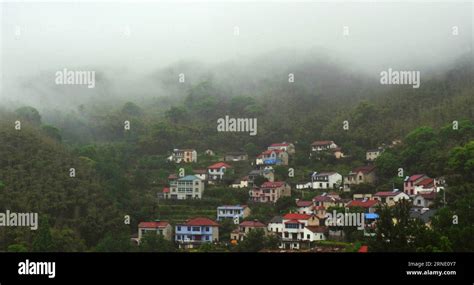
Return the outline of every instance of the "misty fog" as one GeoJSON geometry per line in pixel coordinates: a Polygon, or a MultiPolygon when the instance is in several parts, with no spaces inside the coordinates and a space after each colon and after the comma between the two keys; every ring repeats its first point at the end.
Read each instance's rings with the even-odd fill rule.
{"type": "Polygon", "coordinates": [[[377,80],[381,71],[391,68],[420,70],[424,74],[435,74],[465,57],[472,56],[473,7],[471,3],[308,3],[260,3],[256,2],[234,3],[52,3],[1,3],[1,69],[3,77],[0,101],[3,106],[29,104],[38,108],[76,108],[79,104],[93,100],[112,101],[116,98],[136,99],[161,96],[184,91],[177,87],[178,74],[185,73],[188,85],[209,79],[233,89],[234,93],[247,92],[259,82],[292,72],[292,68],[304,65],[305,77],[320,80],[330,68],[342,73],[366,80],[377,80]],[[94,70],[98,76],[95,88],[89,89],[83,86],[55,86],[55,72],[65,68],[72,70],[94,70]],[[459,35],[452,35],[455,26],[459,35]]]}

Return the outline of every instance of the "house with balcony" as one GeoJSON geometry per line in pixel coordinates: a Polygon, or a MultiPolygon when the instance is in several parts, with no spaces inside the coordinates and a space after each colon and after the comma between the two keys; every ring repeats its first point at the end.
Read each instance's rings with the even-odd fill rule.
{"type": "Polygon", "coordinates": [[[201,244],[215,242],[219,241],[219,225],[218,223],[207,218],[198,217],[176,225],[175,228],[175,240],[181,248],[194,248],[200,246],[201,244]]]}
{"type": "Polygon", "coordinates": [[[286,182],[280,181],[276,181],[274,182],[267,182],[263,183],[260,187],[255,186],[252,190],[249,191],[250,200],[254,202],[258,202],[265,203],[269,202],[272,203],[276,203],[280,197],[291,197],[291,187],[286,182]]]}
{"type": "Polygon", "coordinates": [[[172,152],[171,156],[168,157],[168,160],[177,163],[188,163],[197,162],[197,151],[194,149],[174,149],[172,152]]]}
{"type": "Polygon", "coordinates": [[[170,223],[166,221],[162,221],[156,220],[157,221],[147,222],[140,222],[138,225],[138,244],[139,244],[145,235],[152,234],[159,235],[163,236],[165,240],[171,240],[172,238],[172,227],[170,223]]]}
{"type": "Polygon", "coordinates": [[[221,221],[225,219],[232,219],[239,218],[239,220],[242,220],[248,217],[251,213],[251,212],[250,208],[246,205],[223,205],[225,206],[221,206],[217,207],[217,221],[221,221]]]}
{"type": "Polygon", "coordinates": [[[208,174],[208,178],[209,182],[218,182],[224,179],[225,174],[232,171],[232,166],[226,163],[222,162],[219,162],[212,165],[211,165],[207,168],[208,174]]]}
{"type": "Polygon", "coordinates": [[[305,228],[309,226],[320,227],[320,220],[317,216],[313,215],[293,213],[290,213],[283,216],[282,221],[283,226],[283,230],[281,234],[281,248],[286,249],[298,249],[302,246],[300,242],[305,241],[306,238],[305,233],[305,228]]]}
{"type": "Polygon", "coordinates": [[[431,178],[424,174],[416,174],[405,178],[404,183],[404,192],[408,195],[412,197],[422,193],[438,192],[444,188],[444,179],[435,179],[431,178]]]}
{"type": "Polygon", "coordinates": [[[286,152],[290,155],[296,154],[295,153],[295,147],[293,143],[283,142],[281,143],[274,143],[270,145],[267,149],[268,150],[281,150],[286,152]]]}
{"type": "Polygon", "coordinates": [[[261,222],[257,220],[252,220],[254,221],[245,221],[239,224],[239,228],[231,232],[231,237],[230,235],[231,240],[240,241],[244,240],[245,238],[248,233],[254,230],[261,230],[266,236],[267,232],[267,228],[266,225],[261,222]]]}
{"type": "Polygon", "coordinates": [[[344,179],[344,191],[350,191],[351,187],[351,186],[365,183],[366,184],[374,184],[376,181],[376,176],[375,172],[376,168],[374,165],[368,165],[364,166],[358,167],[350,171],[350,172],[344,179]]]}
{"type": "Polygon", "coordinates": [[[205,188],[204,183],[201,179],[194,175],[189,175],[178,179],[170,181],[170,186],[166,197],[170,199],[176,199],[180,200],[189,199],[201,199],[205,188]]]}

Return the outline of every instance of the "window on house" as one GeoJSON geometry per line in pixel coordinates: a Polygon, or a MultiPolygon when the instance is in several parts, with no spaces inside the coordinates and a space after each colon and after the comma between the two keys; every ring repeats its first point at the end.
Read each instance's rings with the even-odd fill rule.
{"type": "Polygon", "coordinates": [[[178,226],[177,229],[177,231],[181,231],[181,226],[178,226]]]}

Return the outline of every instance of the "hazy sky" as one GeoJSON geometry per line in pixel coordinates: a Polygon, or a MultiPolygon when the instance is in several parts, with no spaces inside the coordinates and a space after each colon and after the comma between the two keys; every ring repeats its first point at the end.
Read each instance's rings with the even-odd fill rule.
{"type": "Polygon", "coordinates": [[[297,56],[299,52],[314,50],[322,51],[349,64],[351,70],[376,70],[390,67],[430,68],[443,64],[471,51],[472,41],[472,3],[314,3],[304,2],[296,3],[274,2],[217,3],[211,2],[185,3],[2,3],[1,40],[1,64],[5,89],[18,83],[18,77],[24,78],[33,77],[40,73],[66,68],[132,70],[146,73],[182,60],[196,60],[211,64],[225,61],[246,59],[280,49],[291,51],[297,56]],[[458,27],[459,36],[452,35],[454,25],[458,27]],[[344,26],[348,27],[349,35],[343,36],[344,26]],[[233,34],[237,26],[240,35],[233,34]]]}

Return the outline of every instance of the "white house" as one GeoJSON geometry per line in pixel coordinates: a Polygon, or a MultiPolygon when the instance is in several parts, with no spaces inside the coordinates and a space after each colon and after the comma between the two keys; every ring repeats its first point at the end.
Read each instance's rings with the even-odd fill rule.
{"type": "Polygon", "coordinates": [[[338,189],[342,184],[342,175],[336,172],[325,172],[319,173],[315,172],[312,176],[311,181],[312,179],[312,189],[319,189],[323,190],[332,189],[338,189]]]}
{"type": "Polygon", "coordinates": [[[331,141],[328,140],[324,141],[316,141],[311,144],[311,151],[316,152],[321,151],[325,151],[338,148],[338,145],[333,142],[335,141],[331,141]]]}
{"type": "Polygon", "coordinates": [[[303,240],[312,242],[315,241],[326,240],[327,238],[327,234],[328,230],[327,227],[319,226],[306,226],[303,232],[304,238],[303,240]]]}

